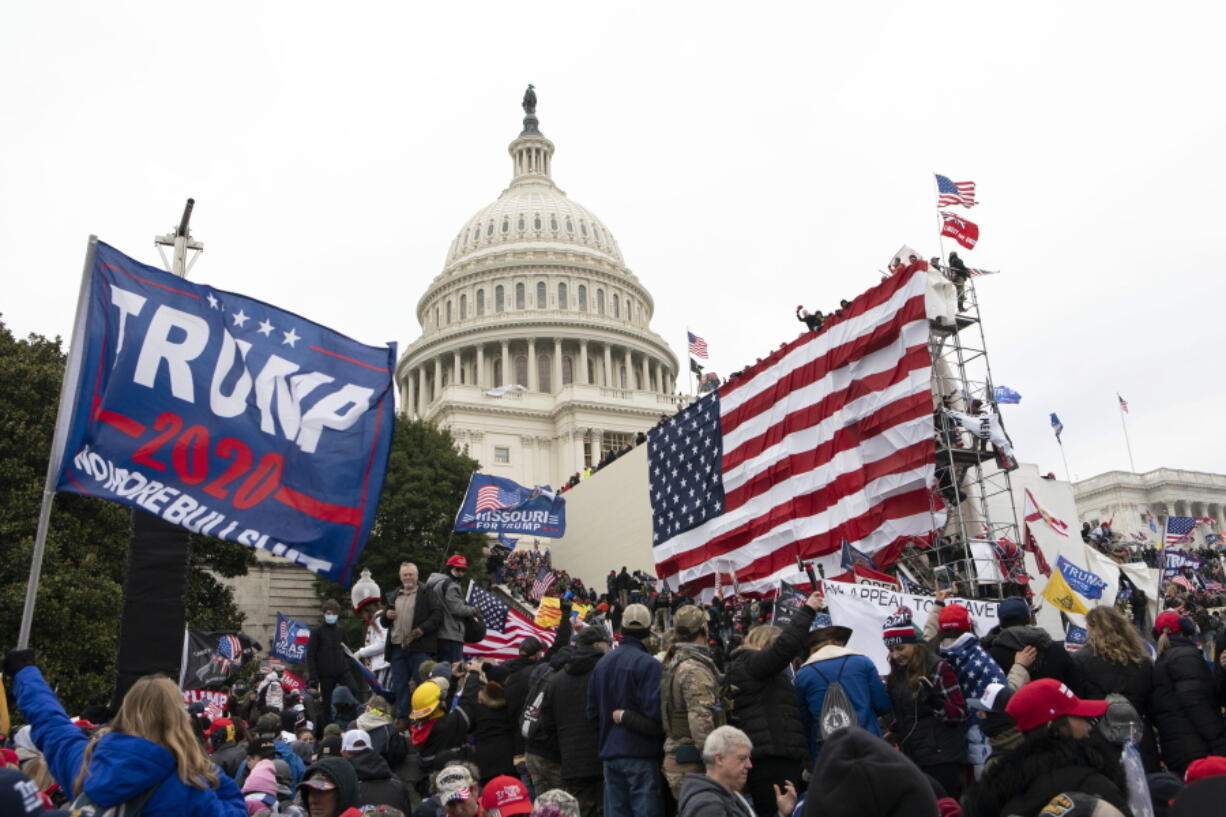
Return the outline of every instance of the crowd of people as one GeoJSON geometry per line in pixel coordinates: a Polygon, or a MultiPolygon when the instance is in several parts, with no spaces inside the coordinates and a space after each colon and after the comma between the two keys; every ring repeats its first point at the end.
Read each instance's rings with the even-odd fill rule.
{"type": "MultiPolygon", "coordinates": [[[[853,632],[831,620],[817,592],[789,606],[722,593],[704,605],[638,571],[609,572],[603,593],[565,576],[561,621],[552,641],[521,638],[511,659],[496,662],[458,655],[480,615],[460,590],[468,562],[456,555],[423,583],[414,564],[402,564],[398,588],[355,598],[354,611],[368,626],[367,646],[383,644],[388,694],[371,694],[338,663],[340,606],[327,602],[307,649],[305,690],[278,690],[275,672],[231,687],[222,712],[187,706],[172,680],[146,676],[129,690],[117,712],[70,720],[29,650],[9,651],[4,663],[23,725],[1,751],[0,812],[27,815],[87,800],[104,809],[127,803],[130,814],[253,815],[573,815],[720,817],[819,815],[1177,815],[1214,813],[1226,791],[1226,662],[1207,661],[1200,645],[1209,629],[1172,608],[1159,614],[1148,644],[1134,623],[1113,607],[1095,607],[1086,618],[1087,644],[1073,653],[1036,624],[1026,599],[1011,596],[999,605],[997,627],[978,633],[969,610],[941,589],[925,621],[903,606],[887,618],[879,635],[889,655],[889,672],[849,647],[853,632]],[[25,810],[4,809],[12,791],[25,810]],[[572,615],[574,603],[592,604],[585,616],[572,615]]],[[[514,596],[529,597],[542,568],[552,571],[547,552],[524,548],[505,560],[502,578],[514,596]]]]}

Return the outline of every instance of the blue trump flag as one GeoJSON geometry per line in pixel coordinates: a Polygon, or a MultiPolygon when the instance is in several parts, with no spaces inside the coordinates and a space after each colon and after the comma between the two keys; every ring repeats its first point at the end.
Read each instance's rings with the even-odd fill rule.
{"type": "Polygon", "coordinates": [[[460,532],[513,533],[530,534],[553,538],[563,537],[565,529],[565,500],[545,486],[528,489],[506,478],[476,473],[472,475],[466,495],[455,521],[454,530],[460,532]]]}
{"type": "Polygon", "coordinates": [[[1022,397],[1018,392],[1006,386],[1001,385],[994,388],[994,399],[997,404],[1020,404],[1022,397]]]}
{"type": "Polygon", "coordinates": [[[289,663],[301,664],[305,659],[305,654],[310,634],[310,626],[303,622],[278,612],[277,616],[275,633],[271,652],[273,656],[289,663]]]}
{"type": "Polygon", "coordinates": [[[1100,599],[1107,582],[1093,572],[1076,565],[1061,555],[1057,562],[1057,566],[1071,588],[1080,595],[1088,599],[1100,599]]]}
{"type": "Polygon", "coordinates": [[[99,241],[79,315],[80,375],[61,398],[74,402],[59,468],[57,490],[102,498],[145,511],[188,530],[271,552],[346,586],[370,530],[382,490],[392,432],[395,346],[369,347],[325,327],[261,301],[185,280],[138,262],[99,241]]]}

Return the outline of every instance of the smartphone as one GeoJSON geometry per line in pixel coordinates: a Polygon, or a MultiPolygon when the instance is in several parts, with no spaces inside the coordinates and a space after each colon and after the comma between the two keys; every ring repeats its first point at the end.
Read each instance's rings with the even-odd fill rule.
{"type": "Polygon", "coordinates": [[[942,590],[949,590],[953,588],[953,582],[948,566],[939,566],[934,569],[934,575],[937,589],[942,590]]]}

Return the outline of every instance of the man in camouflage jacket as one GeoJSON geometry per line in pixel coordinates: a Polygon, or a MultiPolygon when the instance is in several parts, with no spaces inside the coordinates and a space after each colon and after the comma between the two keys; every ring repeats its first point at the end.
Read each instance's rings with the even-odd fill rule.
{"type": "Polygon", "coordinates": [[[677,636],[671,661],[665,672],[661,686],[661,703],[666,739],[664,749],[663,771],[674,796],[679,797],[683,777],[688,773],[701,774],[706,772],[700,755],[707,736],[717,727],[724,724],[724,715],[719,700],[720,677],[709,648],[707,614],[702,608],[692,604],[680,607],[675,616],[674,626],[677,636]]]}

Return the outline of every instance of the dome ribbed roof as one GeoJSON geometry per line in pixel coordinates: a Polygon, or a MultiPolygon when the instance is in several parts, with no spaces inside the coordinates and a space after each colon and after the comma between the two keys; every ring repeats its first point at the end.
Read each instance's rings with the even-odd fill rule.
{"type": "Polygon", "coordinates": [[[620,266],[623,262],[619,247],[608,228],[588,210],[572,200],[550,183],[530,182],[511,186],[495,201],[478,211],[462,228],[453,242],[447,260],[447,266],[490,251],[506,249],[509,244],[528,249],[582,251],[604,256],[620,266]]]}

